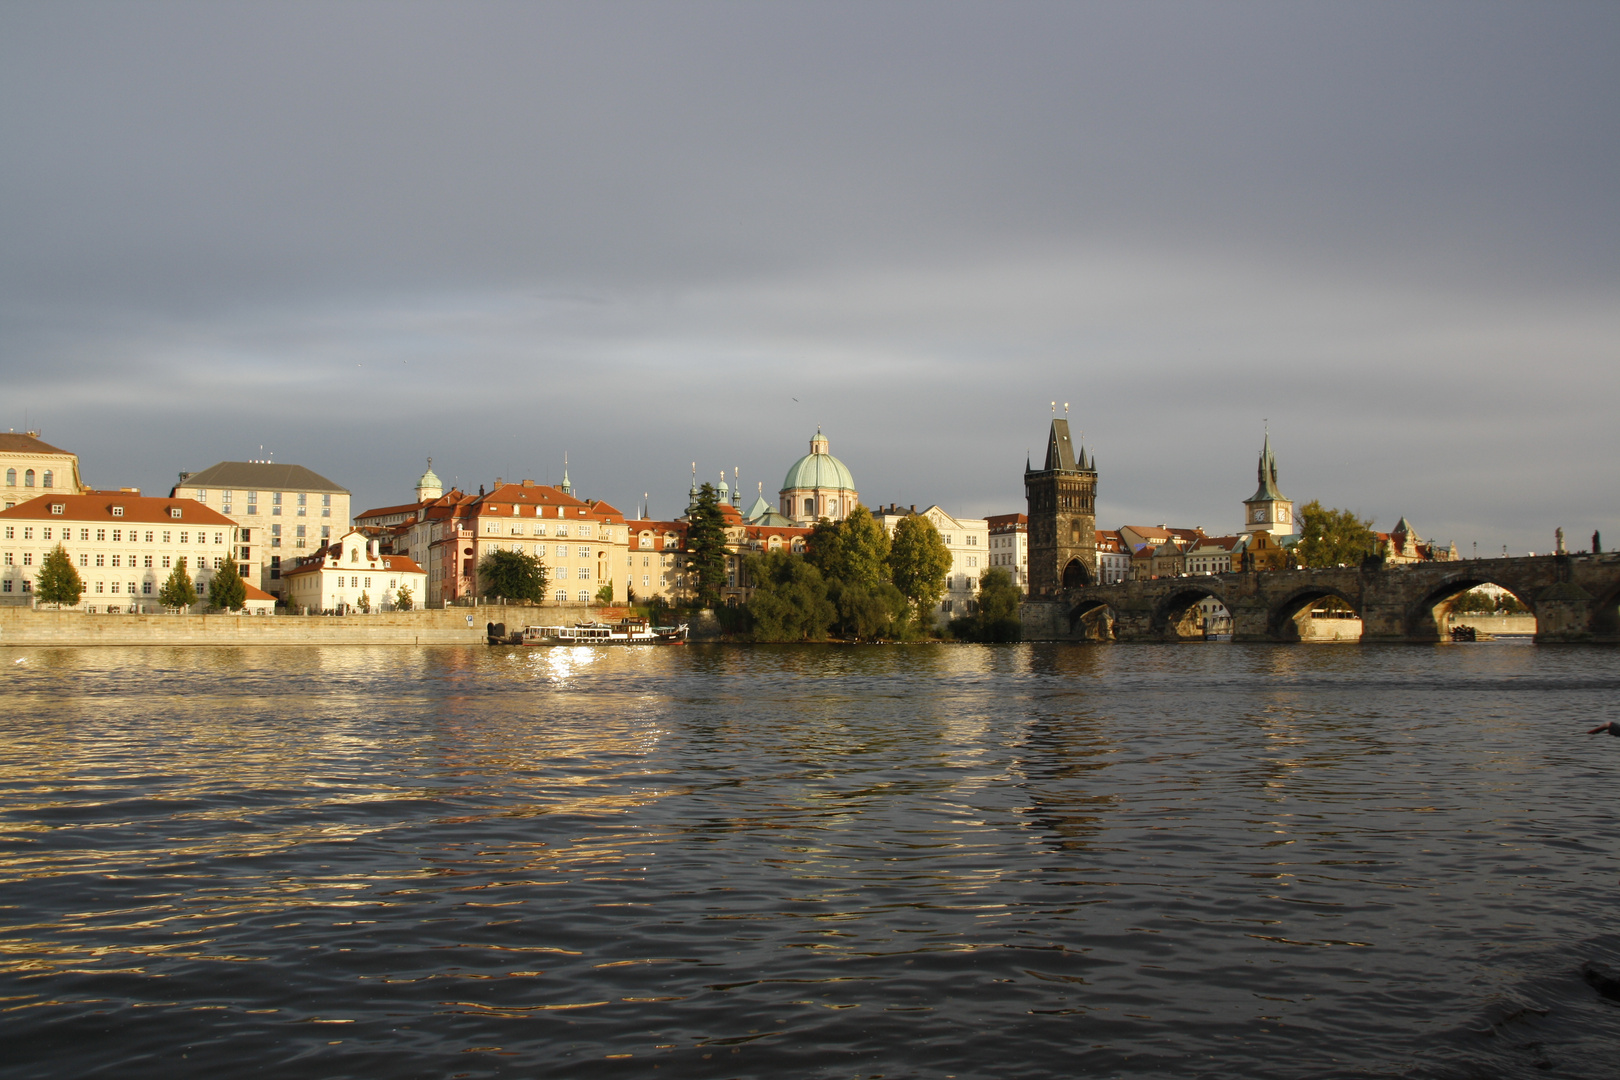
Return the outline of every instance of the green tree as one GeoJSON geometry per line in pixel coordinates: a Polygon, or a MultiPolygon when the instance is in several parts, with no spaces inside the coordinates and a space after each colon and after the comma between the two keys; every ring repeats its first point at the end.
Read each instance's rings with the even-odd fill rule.
{"type": "Polygon", "coordinates": [[[369,614],[371,609],[371,600],[367,591],[363,591],[361,595],[357,598],[356,605],[364,614],[369,614]]]}
{"type": "Polygon", "coordinates": [[[829,578],[827,582],[829,597],[835,605],[843,631],[865,640],[882,638],[901,639],[910,635],[912,626],[909,620],[910,603],[890,581],[884,580],[872,586],[829,578]]]}
{"type": "Polygon", "coordinates": [[[747,608],[754,641],[792,641],[823,640],[838,614],[827,593],[827,584],[819,570],[802,556],[788,552],[778,551],[749,557],[747,569],[754,586],[747,608]]]}
{"type": "Polygon", "coordinates": [[[489,552],[478,565],[478,577],[481,596],[500,597],[510,600],[541,602],[544,598],[548,580],[548,571],[539,557],[513,550],[494,550],[489,552]]]}
{"type": "Polygon", "coordinates": [[[78,604],[84,589],[82,580],[77,573],[63,545],[59,543],[56,547],[45,555],[35,580],[35,591],[38,602],[70,606],[78,604]]]}
{"type": "Polygon", "coordinates": [[[609,605],[613,603],[614,599],[614,591],[612,582],[610,581],[601,586],[596,593],[596,600],[598,604],[605,605],[609,605]]]}
{"type": "Polygon", "coordinates": [[[1304,567],[1332,567],[1341,564],[1356,565],[1374,552],[1376,544],[1371,519],[1360,519],[1352,511],[1324,508],[1318,500],[1313,500],[1300,509],[1298,516],[1302,536],[1294,548],[1294,555],[1304,567]]]}
{"type": "Polygon", "coordinates": [[[688,516],[686,568],[699,606],[712,607],[720,602],[720,591],[726,580],[726,542],[718,492],[712,484],[704,483],[700,489],[697,501],[688,516]]]}
{"type": "Polygon", "coordinates": [[[165,606],[184,610],[197,602],[198,596],[195,586],[187,570],[187,557],[180,557],[177,564],[160,590],[159,599],[165,606]]]}
{"type": "Polygon", "coordinates": [[[972,614],[950,621],[952,635],[969,640],[987,642],[1007,642],[1019,640],[1022,631],[1018,608],[1024,598],[1007,570],[997,567],[986,570],[981,577],[976,609],[972,614]]]}
{"type": "Polygon", "coordinates": [[[408,586],[401,586],[397,592],[394,603],[395,608],[400,611],[409,611],[413,608],[414,604],[412,593],[408,586]]]}
{"type": "Polygon", "coordinates": [[[209,602],[212,606],[233,611],[240,611],[246,604],[246,584],[240,575],[237,565],[233,559],[225,559],[220,569],[216,570],[209,584],[209,602]]]}
{"type": "Polygon", "coordinates": [[[952,557],[932,523],[921,515],[909,514],[896,525],[888,560],[892,582],[911,603],[918,623],[925,628],[930,624],[932,611],[945,591],[946,577],[952,565],[952,557]]]}
{"type": "Polygon", "coordinates": [[[808,559],[828,578],[872,588],[889,579],[888,557],[891,547],[889,536],[865,506],[858,507],[842,522],[818,521],[809,539],[808,559]]]}

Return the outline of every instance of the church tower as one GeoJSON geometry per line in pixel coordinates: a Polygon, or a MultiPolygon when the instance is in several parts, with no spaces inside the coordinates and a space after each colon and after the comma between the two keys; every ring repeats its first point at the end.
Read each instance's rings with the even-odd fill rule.
{"type": "Polygon", "coordinates": [[[1055,596],[1060,590],[1096,583],[1095,497],[1097,477],[1094,460],[1088,460],[1082,445],[1077,457],[1071,442],[1067,418],[1052,418],[1044,469],[1035,471],[1026,463],[1025,481],[1028,522],[1028,566],[1029,594],[1032,598],[1055,596]]]}
{"type": "Polygon", "coordinates": [[[1245,530],[1251,532],[1265,532],[1280,536],[1294,534],[1293,503],[1281,494],[1278,485],[1276,460],[1270,447],[1268,431],[1260,456],[1258,467],[1259,486],[1255,494],[1245,501],[1246,513],[1245,530]]]}

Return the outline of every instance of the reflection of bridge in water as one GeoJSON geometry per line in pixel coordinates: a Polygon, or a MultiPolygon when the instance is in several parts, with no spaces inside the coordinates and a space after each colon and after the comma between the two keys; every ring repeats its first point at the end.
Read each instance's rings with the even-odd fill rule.
{"type": "Polygon", "coordinates": [[[1335,597],[1361,616],[1363,641],[1435,642],[1442,639],[1453,600],[1478,585],[1493,584],[1510,592],[1535,613],[1538,641],[1620,642],[1620,553],[1540,556],[1348,568],[1237,573],[1166,578],[1070,588],[1051,598],[1032,598],[1022,606],[1025,640],[1170,641],[1201,638],[1198,603],[1212,597],[1229,611],[1234,641],[1296,641],[1315,604],[1335,597]]]}

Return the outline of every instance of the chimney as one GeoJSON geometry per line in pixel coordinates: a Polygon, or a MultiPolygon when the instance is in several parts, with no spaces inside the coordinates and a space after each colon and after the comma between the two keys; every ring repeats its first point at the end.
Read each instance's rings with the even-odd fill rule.
{"type": "Polygon", "coordinates": [[[368,554],[370,559],[375,560],[379,558],[380,550],[380,539],[374,538],[369,541],[368,548],[368,554]]]}

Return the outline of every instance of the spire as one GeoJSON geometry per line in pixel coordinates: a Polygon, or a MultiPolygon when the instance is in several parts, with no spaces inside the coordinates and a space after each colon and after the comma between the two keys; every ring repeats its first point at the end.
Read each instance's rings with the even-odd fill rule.
{"type": "Polygon", "coordinates": [[[1257,476],[1259,484],[1256,494],[1246,502],[1285,500],[1278,487],[1278,475],[1275,457],[1269,443],[1269,431],[1267,430],[1257,466],[1257,476]]]}
{"type": "Polygon", "coordinates": [[[573,488],[569,478],[567,466],[567,453],[565,450],[564,476],[558,489],[566,495],[571,494],[573,488]]]}
{"type": "Polygon", "coordinates": [[[1074,471],[1076,467],[1067,418],[1054,418],[1051,423],[1047,453],[1044,467],[1045,471],[1074,471]]]}

